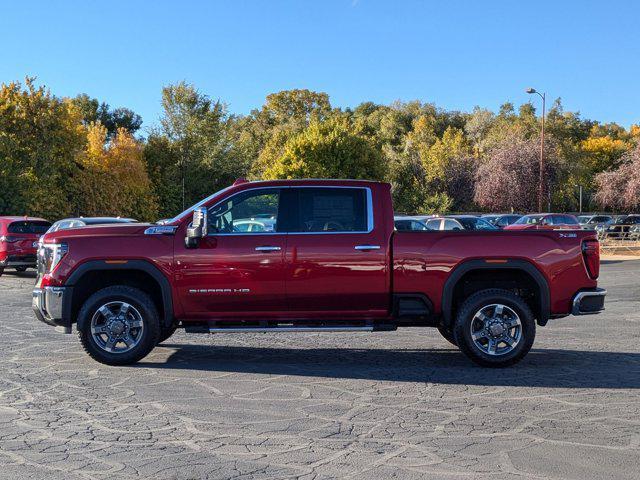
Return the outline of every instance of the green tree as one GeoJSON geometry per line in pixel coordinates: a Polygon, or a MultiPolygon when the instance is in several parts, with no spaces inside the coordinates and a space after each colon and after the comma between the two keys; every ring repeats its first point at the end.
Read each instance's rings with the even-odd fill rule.
{"type": "Polygon", "coordinates": [[[73,196],[73,180],[79,169],[77,159],[84,146],[85,136],[79,113],[70,102],[55,97],[44,87],[36,87],[34,79],[28,77],[23,84],[16,82],[0,85],[0,214],[31,214],[54,218],[70,213],[78,199],[73,196]]]}
{"type": "Polygon", "coordinates": [[[70,100],[77,108],[82,116],[83,122],[86,126],[98,122],[107,128],[107,135],[106,139],[109,140],[115,136],[118,130],[124,128],[128,133],[133,134],[139,130],[142,124],[142,117],[131,110],[126,108],[117,108],[113,110],[104,102],[100,103],[97,99],[89,97],[87,94],[81,94],[70,100]]]}
{"type": "Polygon", "coordinates": [[[271,165],[264,171],[264,178],[268,179],[283,178],[343,178],[366,179],[382,179],[385,175],[385,168],[379,151],[366,139],[357,135],[345,119],[335,119],[324,122],[312,122],[309,127],[286,142],[283,154],[271,165]]]}
{"type": "Polygon", "coordinates": [[[238,148],[241,153],[249,154],[252,164],[249,175],[253,178],[261,178],[266,170],[272,165],[275,160],[283,154],[286,142],[306,128],[313,122],[323,122],[331,116],[332,112],[328,94],[306,90],[285,90],[267,96],[265,103],[260,110],[254,110],[246,121],[241,124],[244,129],[239,138],[238,148]]]}
{"type": "Polygon", "coordinates": [[[149,149],[145,152],[155,191],[171,193],[170,197],[161,199],[160,211],[165,215],[171,215],[233,181],[238,175],[242,175],[249,167],[236,156],[232,141],[234,132],[232,132],[233,118],[228,115],[226,106],[219,101],[213,101],[207,96],[198,91],[194,86],[182,82],[163,88],[162,94],[163,115],[160,120],[160,128],[150,134],[148,142],[149,149]],[[180,207],[176,211],[174,189],[166,187],[166,182],[171,182],[178,185],[181,192],[180,207]]]}

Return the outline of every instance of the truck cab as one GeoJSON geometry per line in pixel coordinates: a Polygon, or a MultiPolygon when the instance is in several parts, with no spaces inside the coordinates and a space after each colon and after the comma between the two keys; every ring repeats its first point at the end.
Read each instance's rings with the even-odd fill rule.
{"type": "Polygon", "coordinates": [[[532,346],[536,326],[561,316],[601,312],[605,291],[596,287],[599,265],[597,239],[589,232],[420,231],[396,232],[389,184],[351,180],[280,180],[265,182],[239,181],[160,225],[141,224],[101,226],[46,234],[38,254],[39,274],[32,301],[37,318],[70,333],[74,324],[85,350],[98,361],[110,364],[135,363],[179,328],[195,333],[306,331],[370,332],[395,330],[399,327],[435,327],[474,361],[487,366],[507,366],[519,361],[532,346]]]}

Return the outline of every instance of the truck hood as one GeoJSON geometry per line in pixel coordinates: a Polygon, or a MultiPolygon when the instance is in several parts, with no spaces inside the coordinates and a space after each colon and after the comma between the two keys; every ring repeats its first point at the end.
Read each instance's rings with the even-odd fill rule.
{"type": "Polygon", "coordinates": [[[46,243],[59,243],[69,239],[88,237],[119,237],[142,236],[147,228],[155,225],[148,223],[136,223],[132,224],[122,223],[120,224],[111,224],[90,226],[68,229],[45,234],[41,239],[46,243]]]}

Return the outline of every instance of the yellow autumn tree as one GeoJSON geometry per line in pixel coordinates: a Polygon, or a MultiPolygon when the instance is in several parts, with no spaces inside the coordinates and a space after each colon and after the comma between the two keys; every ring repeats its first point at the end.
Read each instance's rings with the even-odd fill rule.
{"type": "Polygon", "coordinates": [[[630,145],[626,142],[622,140],[613,138],[607,135],[594,137],[592,136],[581,142],[580,148],[584,154],[583,159],[584,164],[593,174],[608,170],[614,167],[621,156],[630,149],[630,145]]]}
{"type": "Polygon", "coordinates": [[[117,215],[131,217],[143,220],[154,220],[157,214],[157,202],[152,192],[151,184],[145,167],[142,145],[125,129],[119,129],[113,139],[107,143],[107,129],[99,123],[91,123],[87,129],[87,143],[82,162],[84,168],[80,177],[79,188],[84,199],[81,213],[86,216],[109,215],[117,215]]]}

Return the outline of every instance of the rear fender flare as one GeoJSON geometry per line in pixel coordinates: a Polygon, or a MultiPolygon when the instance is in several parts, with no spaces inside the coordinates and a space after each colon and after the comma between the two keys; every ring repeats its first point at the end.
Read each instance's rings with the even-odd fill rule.
{"type": "Polygon", "coordinates": [[[466,261],[454,268],[444,285],[442,296],[442,316],[445,325],[450,325],[454,322],[452,316],[453,294],[456,285],[465,274],[475,270],[494,270],[499,269],[523,271],[531,276],[537,284],[540,293],[539,318],[537,320],[540,325],[545,325],[550,316],[550,295],[548,283],[543,274],[532,264],[526,260],[514,259],[508,259],[503,263],[489,263],[485,260],[478,259],[466,261]]]}

